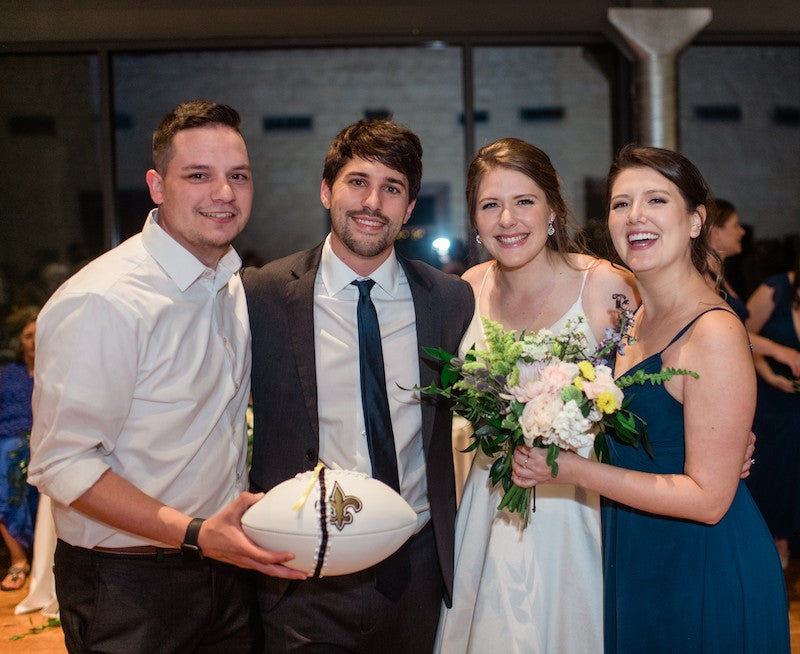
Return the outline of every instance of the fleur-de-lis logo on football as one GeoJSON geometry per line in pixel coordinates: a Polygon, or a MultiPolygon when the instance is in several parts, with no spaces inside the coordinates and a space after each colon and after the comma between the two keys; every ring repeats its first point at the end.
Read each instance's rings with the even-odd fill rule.
{"type": "Polygon", "coordinates": [[[353,514],[359,512],[362,507],[362,502],[358,497],[345,494],[338,482],[336,482],[329,498],[330,504],[330,522],[336,526],[340,532],[346,525],[352,523],[353,519],[353,514]]]}

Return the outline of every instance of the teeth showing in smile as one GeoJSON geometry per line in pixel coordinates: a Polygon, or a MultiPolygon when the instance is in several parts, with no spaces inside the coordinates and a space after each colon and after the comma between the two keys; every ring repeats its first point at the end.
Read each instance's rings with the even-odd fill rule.
{"type": "Polygon", "coordinates": [[[211,218],[222,219],[231,218],[234,214],[230,212],[205,212],[204,215],[211,218]]]}
{"type": "Polygon", "coordinates": [[[507,236],[498,236],[497,239],[501,244],[505,244],[510,245],[517,243],[525,239],[528,236],[524,234],[523,235],[507,236]]]}
{"type": "Polygon", "coordinates": [[[372,227],[379,227],[383,225],[382,221],[376,219],[372,219],[364,217],[357,217],[356,220],[361,224],[372,227]]]}
{"type": "Polygon", "coordinates": [[[650,240],[654,240],[658,238],[657,234],[644,232],[642,233],[628,234],[628,241],[632,243],[635,242],[650,240]]]}

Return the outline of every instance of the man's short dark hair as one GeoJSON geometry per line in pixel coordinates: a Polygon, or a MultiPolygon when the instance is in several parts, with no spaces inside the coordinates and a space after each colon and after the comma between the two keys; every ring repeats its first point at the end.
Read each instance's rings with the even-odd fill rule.
{"type": "Polygon", "coordinates": [[[409,185],[409,200],[413,201],[419,193],[422,174],[422,148],[419,138],[406,127],[387,119],[365,119],[343,129],[334,139],[327,152],[323,170],[323,178],[330,188],[343,166],[350,160],[355,157],[378,162],[405,175],[409,185]]]}
{"type": "Polygon", "coordinates": [[[227,126],[241,134],[240,129],[240,116],[236,110],[227,105],[204,100],[192,100],[180,104],[170,111],[162,120],[153,133],[153,148],[152,152],[154,168],[163,176],[168,163],[172,156],[172,141],[178,132],[187,129],[213,125],[227,126]]]}

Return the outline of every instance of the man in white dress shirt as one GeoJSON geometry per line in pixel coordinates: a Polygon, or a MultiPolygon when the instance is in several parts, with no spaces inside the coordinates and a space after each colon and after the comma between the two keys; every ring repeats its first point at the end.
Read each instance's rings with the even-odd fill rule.
{"type": "Polygon", "coordinates": [[[254,191],[246,146],[239,130],[239,115],[231,107],[204,101],[190,101],[175,108],[153,133],[154,166],[145,177],[156,208],[148,216],[142,232],[87,265],[56,292],[39,316],[30,481],[52,498],[58,541],[55,557],[56,585],[67,646],[70,651],[139,652],[247,651],[259,645],[260,629],[254,615],[250,568],[272,575],[301,579],[303,575],[282,565],[292,555],[258,549],[241,531],[240,516],[259,497],[246,492],[246,439],[244,415],[250,392],[250,335],[245,298],[238,272],[242,262],[230,244],[248,222],[254,191]]]}

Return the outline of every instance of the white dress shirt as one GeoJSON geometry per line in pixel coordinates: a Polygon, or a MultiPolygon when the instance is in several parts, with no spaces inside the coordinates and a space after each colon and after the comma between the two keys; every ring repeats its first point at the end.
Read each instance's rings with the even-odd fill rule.
{"type": "MultiPolygon", "coordinates": [[[[358,290],[351,282],[361,278],[334,254],[328,238],[324,244],[315,283],[314,303],[315,349],[320,435],[320,460],[330,467],[356,470],[372,474],[361,399],[357,316],[358,290]]],[[[415,311],[410,286],[393,252],[390,257],[369,277],[376,282],[371,293],[380,326],[387,390],[394,435],[401,494],[418,514],[420,527],[430,518],[421,430],[421,411],[418,392],[408,390],[419,384],[419,366],[415,311]]]]}
{"type": "Polygon", "coordinates": [[[237,273],[242,263],[232,247],[211,271],[160,228],[155,209],[147,218],[143,231],[84,267],[55,293],[39,315],[29,481],[52,498],[58,536],[73,545],[89,548],[158,544],[92,519],[69,506],[110,469],[161,502],[194,516],[208,517],[218,512],[246,488],[246,446],[245,411],[249,396],[251,362],[249,322],[242,283],[237,273]]]}

